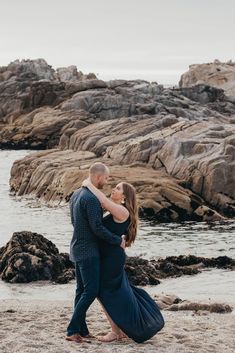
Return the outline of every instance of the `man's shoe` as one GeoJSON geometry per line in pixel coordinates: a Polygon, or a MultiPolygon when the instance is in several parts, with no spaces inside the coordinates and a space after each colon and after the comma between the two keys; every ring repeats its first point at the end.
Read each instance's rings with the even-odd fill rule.
{"type": "Polygon", "coordinates": [[[83,337],[78,334],[74,334],[70,336],[66,336],[66,338],[64,338],[68,341],[71,341],[79,343],[81,343],[85,341],[83,337]]]}

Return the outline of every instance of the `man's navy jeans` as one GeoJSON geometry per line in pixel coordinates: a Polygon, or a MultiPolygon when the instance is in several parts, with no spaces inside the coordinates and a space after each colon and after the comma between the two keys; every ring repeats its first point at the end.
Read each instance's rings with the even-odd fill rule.
{"type": "Polygon", "coordinates": [[[68,326],[67,331],[68,337],[76,333],[82,336],[88,335],[89,333],[86,323],[86,313],[89,307],[98,295],[99,290],[100,276],[100,259],[95,257],[80,261],[75,263],[76,282],[77,282],[75,301],[74,306],[74,312],[70,322],[68,326]]]}

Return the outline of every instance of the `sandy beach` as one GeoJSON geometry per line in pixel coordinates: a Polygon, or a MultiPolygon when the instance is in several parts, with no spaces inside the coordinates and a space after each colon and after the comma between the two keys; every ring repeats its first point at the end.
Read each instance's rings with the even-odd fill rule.
{"type": "MultiPolygon", "coordinates": [[[[107,353],[111,352],[120,353],[125,351],[125,353],[157,352],[162,353],[192,353],[197,352],[204,353],[233,353],[235,350],[235,317],[234,312],[227,314],[219,314],[203,312],[195,313],[191,311],[172,312],[163,310],[163,314],[166,321],[165,328],[158,334],[150,340],[142,344],[138,344],[128,339],[117,342],[106,344],[93,339],[91,343],[86,343],[80,344],[68,342],[64,339],[66,332],[66,327],[72,311],[72,301],[64,301],[58,300],[54,301],[26,300],[1,300],[0,305],[0,352],[3,353],[69,353],[86,352],[107,353]]],[[[102,334],[107,332],[108,326],[96,300],[90,308],[88,312],[87,319],[90,330],[94,335],[102,334]]]]}

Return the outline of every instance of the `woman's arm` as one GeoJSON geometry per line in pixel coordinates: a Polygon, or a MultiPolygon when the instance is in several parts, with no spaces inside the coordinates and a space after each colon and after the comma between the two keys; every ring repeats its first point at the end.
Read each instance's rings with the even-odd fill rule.
{"type": "Polygon", "coordinates": [[[123,206],[117,204],[105,196],[104,193],[94,186],[89,179],[85,179],[82,184],[82,186],[84,186],[88,188],[98,199],[104,208],[111,213],[114,217],[116,219],[121,222],[124,222],[129,217],[129,213],[127,209],[123,206]]]}

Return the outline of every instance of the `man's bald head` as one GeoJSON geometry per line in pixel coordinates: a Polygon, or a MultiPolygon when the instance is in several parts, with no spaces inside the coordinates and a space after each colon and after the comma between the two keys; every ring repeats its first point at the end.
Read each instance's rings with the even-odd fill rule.
{"type": "Polygon", "coordinates": [[[89,170],[89,174],[91,175],[104,174],[109,174],[109,168],[104,164],[100,162],[97,162],[92,164],[89,170]]]}
{"type": "Polygon", "coordinates": [[[104,164],[100,162],[95,162],[97,163],[92,164],[89,170],[89,177],[91,181],[97,188],[102,189],[104,185],[108,182],[109,174],[109,168],[104,164]]]}

